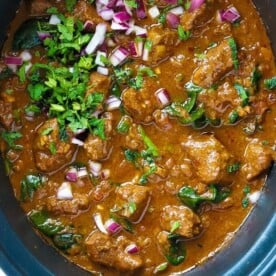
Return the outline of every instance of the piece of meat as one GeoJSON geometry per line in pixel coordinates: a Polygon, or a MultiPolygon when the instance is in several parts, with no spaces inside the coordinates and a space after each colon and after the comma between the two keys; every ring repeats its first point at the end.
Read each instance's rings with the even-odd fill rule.
{"type": "Polygon", "coordinates": [[[122,94],[122,99],[124,107],[129,114],[138,122],[149,122],[153,120],[153,112],[157,109],[162,107],[160,103],[157,99],[155,95],[155,91],[156,91],[160,88],[154,78],[144,77],[143,83],[143,87],[137,91],[133,88],[129,88],[125,90],[122,94]]]}
{"type": "Polygon", "coordinates": [[[35,163],[38,169],[45,172],[48,172],[56,170],[63,165],[71,161],[73,156],[76,146],[68,142],[61,141],[59,135],[59,128],[58,123],[56,118],[48,120],[41,126],[37,129],[36,134],[34,140],[33,150],[35,159],[35,163]]]}
{"type": "Polygon", "coordinates": [[[207,184],[216,183],[227,183],[231,182],[231,178],[227,172],[227,166],[231,160],[231,155],[221,143],[212,135],[200,135],[196,136],[190,136],[181,143],[184,148],[188,154],[196,171],[197,175],[203,183],[209,183],[207,184]]]}
{"type": "Polygon", "coordinates": [[[108,76],[103,75],[97,72],[93,72],[92,74],[91,72],[90,79],[88,85],[89,89],[86,93],[86,96],[91,93],[97,92],[99,93],[103,93],[105,97],[106,97],[109,91],[110,86],[111,82],[111,78],[108,76]]]}
{"type": "Polygon", "coordinates": [[[50,1],[46,0],[32,0],[31,3],[30,11],[30,15],[35,16],[36,14],[36,16],[44,14],[46,14],[46,10],[50,7],[51,7],[51,5],[50,1]]]}
{"type": "Polygon", "coordinates": [[[224,40],[218,45],[214,47],[207,51],[205,60],[204,58],[199,66],[195,71],[192,77],[192,80],[194,84],[207,88],[214,84],[221,78],[233,69],[232,51],[229,45],[228,39],[224,40]]]}
{"type": "Polygon", "coordinates": [[[132,150],[137,150],[141,151],[144,147],[144,143],[142,138],[141,135],[138,130],[138,126],[136,124],[132,124],[129,129],[127,134],[125,137],[125,147],[128,148],[132,150]]]}
{"type": "Polygon", "coordinates": [[[161,213],[160,220],[160,224],[162,229],[166,231],[170,231],[175,222],[179,222],[179,227],[173,232],[187,238],[191,238],[199,234],[201,229],[200,223],[200,218],[189,208],[185,206],[175,206],[169,205],[164,207],[161,213]]]}
{"type": "Polygon", "coordinates": [[[89,207],[89,201],[88,196],[82,194],[76,193],[73,194],[73,199],[71,200],[60,200],[55,197],[57,196],[52,196],[47,198],[46,203],[46,207],[48,211],[57,214],[62,214],[75,215],[79,213],[80,211],[85,210],[89,207]]]}
{"type": "Polygon", "coordinates": [[[183,13],[180,18],[180,23],[183,28],[185,31],[189,31],[193,29],[195,26],[197,22],[197,20],[201,18],[206,9],[206,4],[202,4],[201,7],[191,12],[187,11],[183,13]]]}
{"type": "Polygon", "coordinates": [[[92,194],[93,199],[96,201],[102,201],[107,197],[108,197],[111,192],[113,189],[113,188],[109,181],[105,180],[104,180],[100,182],[93,191],[92,194]]]}
{"type": "Polygon", "coordinates": [[[149,187],[141,186],[129,183],[125,183],[116,189],[115,194],[116,192],[115,208],[118,209],[118,213],[119,215],[127,218],[134,222],[138,220],[145,209],[149,203],[151,191],[149,187]]]}
{"type": "Polygon", "coordinates": [[[94,161],[102,160],[103,159],[107,157],[111,149],[111,146],[109,140],[112,130],[112,119],[106,118],[104,122],[104,128],[105,136],[106,136],[105,140],[102,139],[98,136],[90,133],[84,143],[83,147],[88,158],[94,161]]]}
{"type": "Polygon", "coordinates": [[[9,102],[7,102],[0,100],[0,124],[6,129],[10,129],[10,128],[14,121],[13,108],[13,104],[9,102]]]}
{"type": "Polygon", "coordinates": [[[133,271],[143,266],[143,262],[139,254],[131,254],[127,253],[126,249],[128,245],[134,243],[123,236],[120,236],[116,238],[110,236],[102,233],[98,231],[94,231],[88,238],[85,243],[87,250],[87,252],[92,261],[114,268],[121,271],[133,271]]]}
{"type": "Polygon", "coordinates": [[[148,40],[152,42],[152,46],[150,51],[149,60],[150,63],[157,63],[162,60],[170,56],[172,52],[173,48],[171,47],[175,47],[179,41],[177,31],[172,29],[166,28],[162,28],[164,27],[161,24],[157,25],[152,25],[148,31],[148,40]]]}
{"type": "Polygon", "coordinates": [[[253,179],[265,171],[269,168],[272,162],[272,155],[270,150],[266,147],[259,141],[257,139],[253,139],[247,146],[244,155],[244,160],[245,164],[242,168],[242,170],[245,175],[247,180],[251,180],[253,179]]]}

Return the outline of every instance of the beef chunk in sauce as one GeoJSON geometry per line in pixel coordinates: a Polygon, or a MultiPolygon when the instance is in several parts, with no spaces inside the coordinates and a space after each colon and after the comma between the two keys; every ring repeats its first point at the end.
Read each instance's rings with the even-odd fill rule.
{"type": "Polygon", "coordinates": [[[160,224],[163,230],[169,231],[170,232],[175,222],[176,223],[180,226],[175,230],[175,233],[187,238],[191,238],[199,234],[200,230],[200,218],[189,208],[185,206],[175,206],[169,205],[164,207],[161,213],[160,220],[160,224]]]}
{"type": "Polygon", "coordinates": [[[206,5],[204,3],[201,7],[191,12],[188,11],[181,15],[180,19],[180,23],[183,28],[185,31],[189,31],[194,28],[195,25],[197,20],[201,18],[203,13],[204,13],[206,9],[206,5]]]}
{"type": "Polygon", "coordinates": [[[131,254],[127,253],[126,248],[133,242],[129,240],[124,236],[120,236],[115,238],[102,233],[98,231],[94,231],[88,238],[85,243],[87,250],[88,255],[90,256],[91,260],[107,266],[115,268],[121,271],[132,271],[142,267],[143,263],[141,257],[137,254],[131,254]]]}
{"type": "Polygon", "coordinates": [[[74,153],[75,147],[74,145],[68,142],[62,141],[59,136],[59,128],[58,124],[57,119],[49,119],[41,126],[37,129],[34,141],[33,150],[34,152],[35,162],[38,169],[45,172],[48,172],[56,170],[60,167],[66,163],[71,161],[74,153]]]}
{"type": "Polygon", "coordinates": [[[73,195],[73,199],[60,200],[54,196],[48,197],[46,201],[46,209],[50,212],[57,214],[61,214],[74,215],[78,214],[81,210],[86,210],[89,206],[89,200],[87,195],[80,194],[78,193],[74,193],[73,195]]]}
{"type": "Polygon", "coordinates": [[[7,102],[0,100],[0,123],[4,128],[9,129],[14,121],[13,108],[13,107],[12,103],[7,102]]]}
{"type": "Polygon", "coordinates": [[[191,136],[186,139],[182,142],[182,146],[183,146],[191,160],[196,171],[197,175],[203,183],[227,183],[231,181],[228,173],[227,175],[227,166],[231,159],[231,155],[221,143],[212,135],[200,135],[198,136],[191,136]]]}
{"type": "Polygon", "coordinates": [[[193,83],[202,87],[207,88],[214,84],[221,78],[226,74],[233,69],[232,51],[229,44],[229,42],[227,39],[222,41],[219,45],[208,50],[206,56],[195,71],[192,78],[193,83]]]}
{"type": "Polygon", "coordinates": [[[270,167],[272,160],[272,155],[270,150],[266,147],[259,141],[258,140],[254,140],[248,144],[245,151],[244,156],[244,160],[245,164],[242,168],[242,170],[248,180],[252,180],[270,167]]]}
{"type": "Polygon", "coordinates": [[[118,211],[118,214],[135,222],[135,221],[139,220],[140,217],[147,206],[149,202],[150,196],[150,188],[133,184],[127,183],[126,183],[117,188],[116,193],[115,209],[119,210],[118,211]]]}
{"type": "Polygon", "coordinates": [[[160,88],[156,82],[154,78],[145,77],[144,79],[142,88],[140,90],[136,90],[133,88],[129,88],[124,91],[122,95],[123,104],[127,112],[138,122],[149,122],[153,120],[153,112],[157,109],[162,107],[155,95],[155,91],[156,91],[160,88]]]}
{"type": "Polygon", "coordinates": [[[94,92],[102,93],[106,96],[108,94],[111,82],[111,78],[108,76],[103,75],[97,72],[93,72],[90,76],[90,80],[88,85],[89,89],[87,92],[87,95],[94,92]]]}

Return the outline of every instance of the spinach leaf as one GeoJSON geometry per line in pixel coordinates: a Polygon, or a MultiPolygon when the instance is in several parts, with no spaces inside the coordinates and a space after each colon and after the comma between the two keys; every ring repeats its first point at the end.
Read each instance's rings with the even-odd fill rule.
{"type": "Polygon", "coordinates": [[[167,252],[166,251],[165,256],[168,262],[175,266],[181,264],[185,259],[186,255],[186,251],[183,243],[180,239],[180,236],[172,233],[168,235],[168,240],[170,243],[169,252],[167,252]]]}
{"type": "Polygon", "coordinates": [[[32,210],[28,215],[28,217],[33,224],[35,228],[36,228],[44,234],[49,237],[51,237],[59,233],[65,229],[65,227],[59,220],[51,219],[47,213],[43,211],[32,210]]]}
{"type": "Polygon", "coordinates": [[[54,245],[58,248],[62,250],[66,250],[71,248],[74,245],[79,244],[82,238],[82,235],[78,234],[70,233],[62,233],[54,235],[53,240],[54,245]]]}
{"type": "Polygon", "coordinates": [[[264,82],[265,87],[270,90],[276,89],[276,76],[275,76],[270,79],[265,79],[264,82]]]}
{"type": "Polygon", "coordinates": [[[41,30],[42,27],[45,31],[45,29],[49,29],[49,24],[46,22],[41,20],[35,19],[31,19],[24,22],[15,33],[13,38],[12,47],[14,51],[18,51],[22,49],[27,49],[32,48],[38,45],[42,44],[42,40],[39,37],[37,32],[41,30]]]}
{"type": "Polygon", "coordinates": [[[185,186],[180,189],[178,193],[178,196],[182,202],[184,204],[193,209],[197,209],[202,202],[210,201],[208,202],[218,203],[222,201],[229,196],[231,190],[225,187],[222,187],[218,185],[210,185],[208,191],[207,191],[203,194],[199,195],[193,188],[189,186],[185,186]]]}
{"type": "Polygon", "coordinates": [[[25,201],[29,199],[32,199],[33,195],[34,192],[36,191],[46,182],[47,178],[44,176],[40,174],[31,174],[26,176],[21,180],[20,185],[20,200],[24,202],[25,201]]]}

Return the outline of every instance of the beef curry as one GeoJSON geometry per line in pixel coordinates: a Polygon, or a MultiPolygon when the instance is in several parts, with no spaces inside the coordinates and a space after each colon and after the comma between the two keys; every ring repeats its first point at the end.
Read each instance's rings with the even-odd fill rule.
{"type": "Polygon", "coordinates": [[[231,239],[259,197],[271,164],[276,157],[276,93],[276,71],[274,57],[263,24],[251,1],[223,0],[137,0],[68,0],[64,1],[46,0],[24,1],[12,25],[8,39],[3,48],[0,65],[0,93],[1,150],[5,166],[16,196],[34,228],[46,240],[73,262],[89,271],[112,275],[138,275],[167,274],[186,270],[205,261],[231,239]]]}

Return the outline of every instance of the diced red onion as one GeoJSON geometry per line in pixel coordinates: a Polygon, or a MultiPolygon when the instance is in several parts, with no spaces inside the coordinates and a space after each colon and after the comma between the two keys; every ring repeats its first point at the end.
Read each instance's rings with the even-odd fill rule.
{"type": "Polygon", "coordinates": [[[134,20],[130,20],[128,23],[128,27],[129,26],[125,33],[126,35],[130,35],[133,31],[134,33],[135,28],[134,30],[135,26],[134,25],[134,20]]]}
{"type": "Polygon", "coordinates": [[[84,142],[74,137],[71,139],[71,143],[79,146],[83,146],[84,144],[84,142]]]}
{"type": "Polygon", "coordinates": [[[105,227],[109,233],[113,235],[121,231],[122,230],[122,226],[114,220],[112,219],[108,219],[105,224],[105,227]]]}
{"type": "Polygon", "coordinates": [[[121,104],[121,100],[118,98],[112,95],[106,100],[106,110],[109,111],[115,110],[119,108],[121,104]]]}
{"type": "Polygon", "coordinates": [[[130,254],[134,254],[139,252],[139,249],[137,245],[133,243],[129,245],[125,248],[125,252],[129,253],[130,254]]]}
{"type": "Polygon", "coordinates": [[[136,25],[134,25],[134,30],[136,35],[142,37],[146,37],[147,35],[147,29],[136,25]]]}
{"type": "Polygon", "coordinates": [[[110,170],[108,169],[103,169],[101,172],[101,178],[104,179],[109,179],[110,175],[110,170]]]}
{"type": "Polygon", "coordinates": [[[6,56],[5,59],[5,64],[8,65],[22,65],[23,61],[21,57],[10,56],[6,56]]]}
{"type": "Polygon", "coordinates": [[[148,48],[144,47],[143,51],[142,60],[144,61],[148,61],[149,59],[149,54],[150,50],[148,48]]]}
{"type": "Polygon", "coordinates": [[[149,10],[148,8],[148,12],[151,18],[153,19],[157,18],[160,14],[160,12],[157,6],[155,5],[156,6],[152,6],[149,10]]]}
{"type": "Polygon", "coordinates": [[[138,0],[136,1],[137,5],[136,14],[139,19],[143,19],[147,17],[146,10],[144,3],[144,1],[142,0],[138,0]]]}
{"type": "Polygon", "coordinates": [[[131,15],[125,11],[120,11],[122,12],[118,12],[114,14],[113,18],[115,22],[120,23],[125,23],[125,22],[130,20],[131,19],[131,15]]]}
{"type": "Polygon", "coordinates": [[[131,56],[135,57],[139,56],[137,54],[136,43],[134,41],[130,41],[132,42],[129,42],[129,51],[131,56]]]}
{"type": "Polygon", "coordinates": [[[133,224],[137,224],[141,222],[145,215],[148,209],[151,199],[151,197],[149,197],[145,207],[138,220],[134,222],[133,223],[133,224]]]}
{"type": "Polygon", "coordinates": [[[78,178],[77,173],[77,169],[73,167],[72,167],[67,170],[69,171],[67,171],[65,176],[66,180],[70,181],[71,182],[76,182],[78,178]]]}
{"type": "Polygon", "coordinates": [[[139,57],[142,56],[143,53],[144,43],[143,41],[138,41],[137,44],[137,54],[139,57]]]}
{"type": "Polygon", "coordinates": [[[95,52],[96,48],[104,42],[106,32],[107,28],[107,25],[104,23],[99,23],[96,27],[95,33],[94,34],[92,38],[88,44],[85,49],[85,51],[87,54],[91,54],[95,52]]]}
{"type": "Polygon", "coordinates": [[[113,21],[112,21],[111,25],[111,29],[114,30],[120,31],[127,30],[128,30],[129,26],[129,24],[125,23],[120,23],[113,21]]]}
{"type": "Polygon", "coordinates": [[[99,15],[105,20],[108,21],[112,19],[114,15],[114,11],[112,9],[108,8],[105,8],[99,11],[99,15]]]}
{"type": "Polygon", "coordinates": [[[83,27],[86,32],[91,32],[95,27],[95,25],[92,21],[88,20],[84,23],[84,27],[83,27]]]}
{"type": "Polygon", "coordinates": [[[105,228],[104,223],[103,225],[101,214],[97,213],[96,212],[93,216],[94,221],[97,227],[102,233],[107,234],[108,234],[107,230],[105,228]]]}
{"type": "Polygon", "coordinates": [[[163,107],[169,104],[170,102],[170,96],[168,92],[165,88],[162,88],[158,89],[155,93],[155,95],[156,97],[163,107]]]}
{"type": "Polygon", "coordinates": [[[71,185],[69,182],[63,182],[59,188],[58,187],[57,194],[57,199],[62,200],[69,200],[73,199],[73,197],[71,185]]]}
{"type": "Polygon", "coordinates": [[[77,170],[77,174],[78,178],[82,178],[88,176],[88,172],[86,168],[84,167],[82,168],[81,168],[77,170]]]}
{"type": "Polygon", "coordinates": [[[248,198],[251,203],[254,204],[257,202],[261,194],[261,193],[260,191],[256,191],[248,195],[248,198]]]}
{"type": "Polygon", "coordinates": [[[116,7],[124,7],[125,4],[124,4],[123,0],[117,0],[116,5],[116,7]]]}
{"type": "Polygon", "coordinates": [[[51,25],[57,25],[61,23],[61,21],[59,17],[55,14],[53,14],[50,16],[49,23],[51,25]]]}
{"type": "Polygon", "coordinates": [[[95,60],[95,64],[102,66],[104,66],[106,65],[102,62],[101,57],[104,56],[102,57],[107,57],[107,56],[106,52],[100,51],[98,49],[95,60]]]}
{"type": "Polygon", "coordinates": [[[124,61],[126,60],[126,59],[129,55],[129,53],[127,49],[121,46],[119,46],[113,51],[109,58],[109,60],[113,66],[116,66],[120,64],[124,61]]]}
{"type": "Polygon", "coordinates": [[[39,38],[41,39],[39,40],[43,40],[42,41],[46,39],[46,38],[50,38],[51,36],[49,32],[42,32],[38,31],[37,33],[39,38]]]}
{"type": "Polygon", "coordinates": [[[176,14],[169,12],[166,15],[166,20],[168,25],[172,28],[176,29],[180,23],[180,19],[179,16],[176,15],[176,14]]]}
{"type": "Polygon", "coordinates": [[[107,6],[109,2],[109,0],[97,0],[97,3],[104,5],[102,6],[107,6]]]}
{"type": "Polygon", "coordinates": [[[197,9],[203,4],[205,0],[191,0],[190,9],[189,7],[189,12],[192,12],[197,9]]]}
{"type": "Polygon", "coordinates": [[[108,76],[109,74],[109,69],[106,67],[98,66],[97,68],[97,72],[103,75],[108,76]]]}
{"type": "Polygon", "coordinates": [[[222,21],[226,21],[232,23],[233,23],[239,20],[241,16],[240,15],[238,11],[235,7],[234,8],[233,6],[225,10],[221,11],[219,11],[220,20],[222,21]]]}
{"type": "Polygon", "coordinates": [[[172,9],[169,10],[169,12],[174,14],[177,15],[182,15],[184,12],[184,8],[181,6],[177,6],[179,7],[176,7],[172,9]]]}
{"type": "Polygon", "coordinates": [[[117,0],[109,0],[108,4],[107,5],[108,8],[114,9],[115,5],[116,7],[117,0]]]}
{"type": "Polygon", "coordinates": [[[90,171],[93,175],[93,176],[97,177],[99,176],[102,169],[102,165],[101,163],[90,160],[89,161],[89,167],[90,171]]]}
{"type": "Polygon", "coordinates": [[[176,5],[178,2],[178,0],[165,0],[167,4],[174,5],[176,5]]]}

